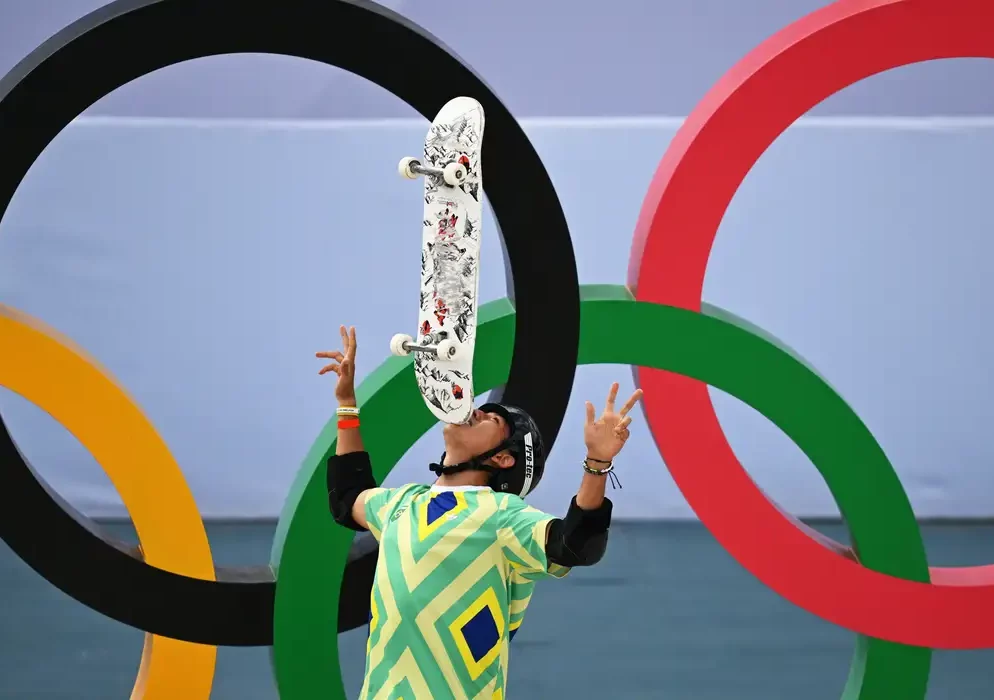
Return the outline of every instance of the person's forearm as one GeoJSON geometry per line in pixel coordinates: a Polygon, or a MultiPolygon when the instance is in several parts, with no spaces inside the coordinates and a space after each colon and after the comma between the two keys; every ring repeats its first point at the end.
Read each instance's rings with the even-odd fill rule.
{"type": "MultiPolygon", "coordinates": [[[[605,496],[606,483],[609,478],[608,473],[594,474],[584,470],[580,486],[576,495],[577,506],[584,510],[594,510],[600,507],[604,500],[605,496]]],[[[611,467],[611,462],[606,460],[606,456],[594,456],[598,453],[592,453],[588,451],[585,462],[590,469],[599,470],[611,467]]]]}
{"type": "MultiPolygon", "coordinates": [[[[606,482],[608,478],[607,474],[601,475],[597,475],[584,472],[579,489],[576,494],[576,502],[578,507],[584,510],[594,510],[600,507],[604,500],[605,496],[606,482]]],[[[594,462],[590,464],[595,469],[605,465],[601,465],[594,462]]]]}
{"type": "MultiPolygon", "coordinates": [[[[338,427],[336,446],[336,454],[340,455],[364,451],[364,447],[359,426],[353,427],[338,427]]],[[[356,406],[356,401],[354,399],[340,402],[340,406],[356,406]]],[[[343,419],[348,421],[352,416],[337,416],[340,423],[343,419]]]]}
{"type": "MultiPolygon", "coordinates": [[[[357,415],[338,414],[338,438],[336,442],[336,454],[328,458],[327,480],[329,497],[329,507],[337,523],[358,531],[368,529],[365,513],[365,502],[367,490],[376,487],[368,454],[364,450],[357,415]]],[[[339,407],[355,407],[356,403],[354,399],[340,400],[339,407]]]]}

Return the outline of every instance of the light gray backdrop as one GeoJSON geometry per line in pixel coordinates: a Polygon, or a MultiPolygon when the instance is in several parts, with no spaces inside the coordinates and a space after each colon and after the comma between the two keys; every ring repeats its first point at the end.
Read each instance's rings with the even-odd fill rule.
{"type": "MultiPolygon", "coordinates": [[[[318,378],[314,350],[336,347],[339,322],[358,326],[361,375],[384,359],[391,334],[411,331],[421,204],[418,187],[395,176],[396,160],[419,149],[426,122],[385,92],[339,70],[275,56],[234,56],[197,61],[165,70],[117,91],[62,134],[30,172],[0,226],[0,300],[41,318],[81,343],[128,387],[172,447],[206,517],[276,516],[301,459],[333,408],[330,378],[318,378]]],[[[767,328],[810,359],[857,410],[889,454],[921,516],[991,516],[994,487],[987,427],[991,390],[986,270],[993,248],[988,194],[994,141],[990,84],[994,62],[947,61],[880,75],[829,100],[775,143],[743,184],[721,228],[705,287],[705,298],[767,328]]],[[[656,2],[625,0],[606,5],[516,1],[480,6],[475,16],[449,16],[443,3],[392,2],[472,62],[522,120],[554,179],[572,229],[583,283],[623,282],[634,220],[655,166],[684,115],[733,61],[772,32],[820,4],[811,0],[656,2]],[[595,198],[607,171],[617,178],[608,198],[595,198]]],[[[719,414],[742,461],[771,496],[800,516],[837,513],[816,471],[790,442],[751,410],[719,394],[719,414]]],[[[31,462],[76,506],[93,515],[121,514],[120,501],[97,466],[62,428],[21,399],[3,391],[0,408],[31,462]]],[[[638,417],[619,469],[624,489],[612,494],[621,517],[692,517],[638,417]]],[[[600,403],[612,379],[632,390],[628,367],[581,368],[570,414],[535,505],[560,513],[578,481],[584,398],[600,403]]],[[[98,0],[46,3],[0,0],[0,69],[5,70],[63,24],[100,4],[98,0]]],[[[426,463],[440,453],[437,429],[415,446],[389,482],[428,478],[426,463]]],[[[492,235],[486,238],[481,289],[484,300],[504,295],[499,248],[492,235]]]]}

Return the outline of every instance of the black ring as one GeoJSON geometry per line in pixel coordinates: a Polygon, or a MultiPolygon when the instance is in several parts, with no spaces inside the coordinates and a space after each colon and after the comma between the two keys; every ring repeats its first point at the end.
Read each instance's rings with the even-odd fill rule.
{"type": "MultiPolygon", "coordinates": [[[[487,119],[484,156],[487,168],[486,191],[502,238],[509,295],[517,301],[514,354],[508,384],[492,394],[520,405],[534,416],[551,448],[561,426],[573,384],[579,335],[579,288],[574,254],[564,213],[546,169],[523,131],[502,102],[468,66],[422,28],[382,6],[361,0],[118,0],[87,15],[49,39],[0,80],[0,218],[28,170],[54,137],[85,109],[116,88],[160,68],[191,59],[230,53],[271,53],[310,59],[348,70],[392,92],[430,120],[444,103],[456,95],[472,96],[483,105],[487,119]],[[528,362],[529,351],[537,348],[552,361],[528,362]]],[[[274,584],[267,567],[218,573],[227,580],[212,582],[173,574],[149,565],[102,536],[79,515],[66,510],[21,456],[0,417],[0,537],[30,566],[65,593],[109,617],[148,632],[199,643],[241,646],[272,645],[274,584]]],[[[374,554],[357,539],[343,585],[341,630],[365,623],[374,554]]]]}

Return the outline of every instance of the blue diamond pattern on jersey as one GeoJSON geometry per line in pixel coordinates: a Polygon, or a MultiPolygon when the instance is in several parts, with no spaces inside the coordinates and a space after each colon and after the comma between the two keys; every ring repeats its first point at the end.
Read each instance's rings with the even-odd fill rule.
{"type": "Polygon", "coordinates": [[[475,661],[479,661],[486,656],[499,641],[497,625],[489,608],[485,607],[462,627],[461,631],[475,661]]]}
{"type": "Polygon", "coordinates": [[[427,524],[430,525],[448,512],[456,507],[457,503],[455,493],[446,491],[434,494],[427,506],[427,524]]]}

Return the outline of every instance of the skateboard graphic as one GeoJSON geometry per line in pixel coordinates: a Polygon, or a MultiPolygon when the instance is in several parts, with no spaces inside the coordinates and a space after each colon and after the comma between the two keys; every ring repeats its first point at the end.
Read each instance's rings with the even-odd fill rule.
{"type": "Polygon", "coordinates": [[[424,178],[424,211],[422,235],[419,323],[416,342],[410,335],[398,334],[391,339],[390,348],[394,355],[414,354],[414,369],[419,389],[428,407],[439,420],[449,424],[469,422],[473,409],[472,369],[477,325],[479,262],[482,208],[482,175],[480,160],[485,119],[482,105],[469,97],[456,97],[445,104],[435,117],[425,138],[422,159],[403,157],[398,167],[401,176],[409,179],[424,178]]]}

